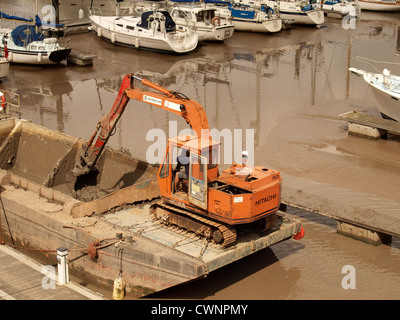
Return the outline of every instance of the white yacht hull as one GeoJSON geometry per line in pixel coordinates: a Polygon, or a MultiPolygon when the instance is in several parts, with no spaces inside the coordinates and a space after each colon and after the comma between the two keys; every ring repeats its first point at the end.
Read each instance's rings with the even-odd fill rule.
{"type": "Polygon", "coordinates": [[[34,64],[45,65],[56,64],[67,59],[72,49],[60,47],[55,38],[48,38],[41,41],[34,41],[22,46],[16,45],[11,37],[12,29],[6,29],[4,28],[0,30],[0,49],[4,52],[6,45],[8,52],[7,60],[11,63],[22,64],[34,64]]]}
{"type": "MultiPolygon", "coordinates": [[[[198,40],[201,41],[223,41],[232,37],[234,30],[234,26],[232,25],[230,26],[224,26],[213,28],[212,27],[208,28],[204,27],[196,27],[196,32],[198,36],[198,40]]],[[[179,21],[176,21],[178,29],[184,30],[187,28],[183,25],[179,25],[179,21]]]]}
{"type": "Polygon", "coordinates": [[[56,64],[67,58],[71,50],[72,49],[65,49],[61,51],[54,52],[38,51],[34,52],[26,50],[12,49],[8,49],[9,51],[8,61],[12,63],[23,64],[34,64],[43,65],[56,64]],[[56,58],[58,55],[62,56],[62,59],[56,58]]]}
{"type": "Polygon", "coordinates": [[[346,16],[351,16],[358,17],[361,13],[361,9],[359,4],[357,3],[346,4],[340,3],[334,4],[332,5],[325,2],[323,5],[322,9],[328,16],[331,14],[341,17],[346,16]]]}
{"type": "Polygon", "coordinates": [[[5,58],[1,57],[0,60],[0,79],[2,79],[6,77],[9,71],[9,63],[5,58]]]}
{"type": "Polygon", "coordinates": [[[376,98],[379,104],[379,110],[383,118],[389,118],[396,121],[400,121],[400,98],[397,98],[380,90],[373,86],[372,85],[374,95],[376,98]]]}
{"type": "Polygon", "coordinates": [[[182,5],[171,9],[171,15],[176,25],[177,29],[183,31],[189,28],[193,29],[197,34],[200,41],[216,41],[221,42],[232,37],[234,30],[234,25],[231,19],[223,18],[216,15],[217,9],[212,7],[200,6],[188,6],[182,5]]]}
{"type": "Polygon", "coordinates": [[[363,78],[365,82],[371,86],[373,93],[378,102],[378,107],[381,114],[383,118],[388,118],[396,121],[400,121],[400,77],[391,75],[387,79],[385,83],[383,74],[378,74],[366,72],[366,71],[354,68],[348,69],[353,73],[363,78]]]}
{"type": "Polygon", "coordinates": [[[369,1],[359,0],[359,4],[361,8],[361,10],[380,11],[400,11],[400,2],[392,3],[394,2],[374,1],[369,1]]]}
{"type": "Polygon", "coordinates": [[[98,36],[118,45],[161,51],[179,53],[185,53],[193,51],[197,47],[198,41],[198,37],[196,33],[189,34],[186,32],[177,32],[173,34],[157,33],[147,37],[144,31],[142,35],[134,25],[135,30],[124,32],[119,31],[114,24],[100,16],[95,16],[90,16],[91,22],[91,28],[98,36]]]}
{"type": "Polygon", "coordinates": [[[282,20],[280,19],[273,19],[261,22],[253,21],[247,21],[236,19],[234,19],[234,22],[235,30],[242,31],[254,32],[265,33],[277,32],[281,30],[282,28],[282,20]]]}
{"type": "Polygon", "coordinates": [[[306,11],[302,11],[299,5],[284,2],[280,2],[280,17],[282,20],[286,20],[294,24],[318,25],[323,24],[325,20],[323,10],[317,9],[306,11]]]}

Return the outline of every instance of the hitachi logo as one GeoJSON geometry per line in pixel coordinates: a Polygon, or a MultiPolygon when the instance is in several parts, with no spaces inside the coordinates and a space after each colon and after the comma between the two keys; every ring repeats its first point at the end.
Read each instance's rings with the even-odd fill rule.
{"type": "Polygon", "coordinates": [[[270,195],[266,197],[262,198],[261,199],[256,201],[255,204],[256,206],[269,201],[275,199],[276,199],[276,194],[272,195],[270,195]]]}

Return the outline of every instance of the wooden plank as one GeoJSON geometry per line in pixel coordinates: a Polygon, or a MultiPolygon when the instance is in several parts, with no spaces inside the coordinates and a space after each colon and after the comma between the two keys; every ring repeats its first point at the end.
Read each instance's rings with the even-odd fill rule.
{"type": "Polygon", "coordinates": [[[353,111],[348,112],[339,115],[339,118],[346,121],[375,128],[389,131],[400,134],[400,123],[392,120],[385,119],[378,117],[364,114],[353,111]]]}
{"type": "Polygon", "coordinates": [[[0,300],[17,300],[14,297],[5,292],[1,290],[0,291],[0,300]]]}
{"type": "Polygon", "coordinates": [[[4,245],[0,245],[0,300],[77,300],[100,299],[102,298],[91,291],[76,284],[70,283],[63,286],[59,286],[54,279],[46,279],[45,283],[50,283],[46,280],[53,281],[51,288],[46,288],[41,285],[46,276],[42,271],[44,266],[16,251],[4,245]]]}

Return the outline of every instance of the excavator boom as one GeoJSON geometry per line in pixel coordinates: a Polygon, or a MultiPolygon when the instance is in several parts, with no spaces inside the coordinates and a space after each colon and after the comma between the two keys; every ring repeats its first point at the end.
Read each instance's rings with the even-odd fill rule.
{"type": "Polygon", "coordinates": [[[109,113],[102,118],[98,123],[94,132],[92,135],[84,152],[80,157],[80,162],[75,169],[74,175],[77,176],[87,173],[93,170],[108,140],[113,133],[116,125],[123,113],[130,99],[138,100],[179,115],[184,118],[191,127],[198,137],[209,137],[209,127],[207,117],[203,108],[201,105],[180,93],[174,92],[160,86],[146,79],[142,79],[128,73],[124,78],[117,96],[109,113]],[[135,79],[141,82],[142,85],[155,90],[153,91],[145,90],[134,86],[135,79]]]}

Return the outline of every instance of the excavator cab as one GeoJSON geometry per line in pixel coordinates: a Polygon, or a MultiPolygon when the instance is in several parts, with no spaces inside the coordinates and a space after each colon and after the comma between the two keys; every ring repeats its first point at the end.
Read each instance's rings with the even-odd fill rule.
{"type": "Polygon", "coordinates": [[[218,177],[218,164],[219,148],[220,144],[209,139],[199,138],[192,135],[183,135],[169,139],[167,148],[162,165],[160,167],[158,175],[158,180],[162,197],[168,201],[173,203],[182,202],[193,205],[204,210],[207,210],[208,201],[207,203],[208,182],[218,177]],[[182,188],[177,187],[178,183],[175,182],[181,177],[184,181],[186,187],[182,188]]]}

